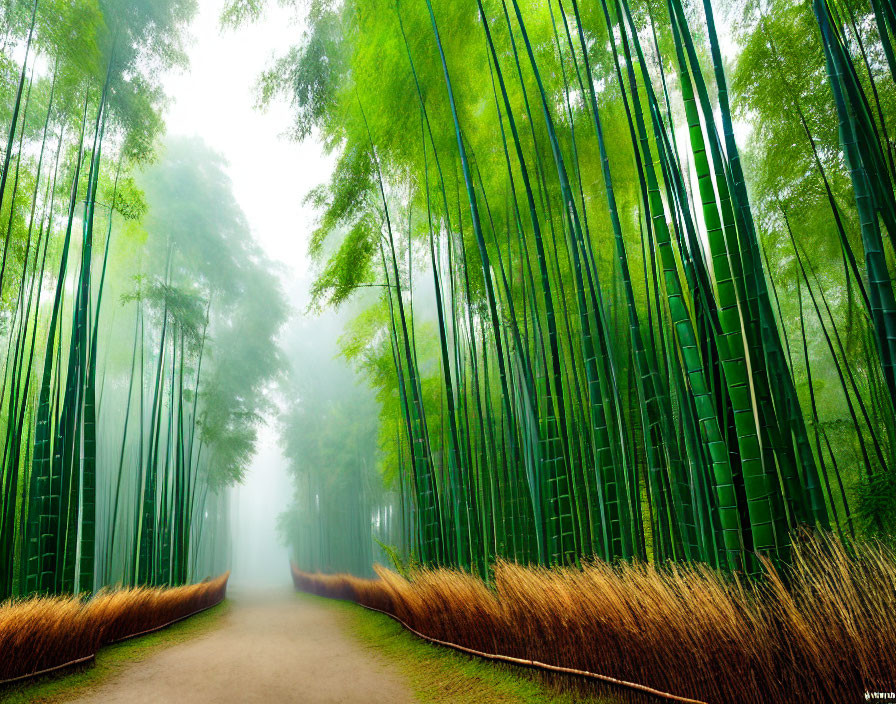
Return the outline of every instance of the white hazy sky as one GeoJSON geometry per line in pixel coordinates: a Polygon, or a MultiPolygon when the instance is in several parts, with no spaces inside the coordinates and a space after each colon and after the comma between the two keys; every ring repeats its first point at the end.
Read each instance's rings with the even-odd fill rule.
{"type": "Polygon", "coordinates": [[[219,17],[225,0],[200,0],[198,14],[191,27],[188,48],[190,64],[186,71],[172,73],[165,78],[165,88],[172,102],[165,114],[169,133],[176,135],[198,135],[228,160],[236,198],[247,216],[254,236],[273,260],[287,266],[289,284],[307,276],[305,250],[306,232],[313,223],[312,212],[302,204],[309,189],[325,180],[329,167],[317,145],[311,142],[297,144],[283,136],[291,124],[290,107],[283,101],[264,111],[256,109],[256,83],[260,73],[274,58],[299,41],[303,28],[291,21],[289,12],[272,4],[262,21],[236,30],[220,28],[219,17]]]}
{"type": "MultiPolygon", "coordinates": [[[[272,275],[280,275],[285,293],[293,300],[302,300],[310,278],[304,244],[315,220],[312,211],[302,203],[309,190],[328,178],[329,162],[315,143],[296,144],[283,136],[291,124],[289,106],[282,102],[263,112],[255,108],[258,74],[278,55],[300,40],[302,31],[281,8],[271,7],[261,22],[237,30],[221,29],[218,21],[225,0],[199,0],[199,12],[190,29],[188,70],[167,75],[163,81],[171,102],[165,116],[169,134],[200,137],[227,160],[236,199],[246,215],[253,235],[278,268],[272,275]]],[[[258,448],[244,485],[233,492],[234,584],[285,584],[288,579],[287,553],[277,542],[275,517],[288,506],[291,491],[273,422],[260,429],[258,448]]],[[[301,309],[292,315],[301,317],[301,309]]]]}

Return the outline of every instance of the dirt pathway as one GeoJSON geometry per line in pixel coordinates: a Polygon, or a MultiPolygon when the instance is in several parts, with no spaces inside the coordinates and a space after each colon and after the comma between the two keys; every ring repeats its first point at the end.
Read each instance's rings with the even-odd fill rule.
{"type": "Polygon", "coordinates": [[[297,598],[291,591],[236,594],[231,597],[232,607],[217,628],[199,637],[155,653],[143,660],[131,664],[87,695],[72,701],[109,704],[239,702],[300,702],[304,704],[402,704],[415,701],[412,693],[399,675],[354,641],[347,632],[338,613],[297,598]]]}

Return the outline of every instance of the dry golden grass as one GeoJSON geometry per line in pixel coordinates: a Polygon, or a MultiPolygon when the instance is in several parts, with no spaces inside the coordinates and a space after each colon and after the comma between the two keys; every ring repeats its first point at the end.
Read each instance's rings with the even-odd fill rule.
{"type": "Polygon", "coordinates": [[[896,691],[896,554],[878,543],[864,543],[849,552],[834,538],[824,536],[801,539],[795,547],[792,569],[780,574],[769,568],[764,579],[751,580],[724,576],[700,566],[676,565],[664,566],[592,563],[583,569],[544,569],[497,563],[491,588],[469,574],[448,570],[423,570],[410,580],[378,567],[379,580],[362,580],[345,576],[312,575],[292,570],[297,589],[354,601],[391,613],[424,635],[477,650],[601,674],[714,704],[865,702],[865,691],[896,691]]]}
{"type": "Polygon", "coordinates": [[[0,650],[3,654],[0,664],[0,682],[39,672],[94,655],[101,646],[160,627],[218,603],[224,598],[228,578],[227,573],[213,580],[193,585],[168,589],[158,588],[138,588],[101,592],[87,603],[76,597],[36,598],[0,604],[0,650]]]}

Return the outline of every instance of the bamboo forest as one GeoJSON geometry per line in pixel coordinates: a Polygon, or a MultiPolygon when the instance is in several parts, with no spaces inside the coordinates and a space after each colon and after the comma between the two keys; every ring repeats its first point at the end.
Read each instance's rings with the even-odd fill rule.
{"type": "Polygon", "coordinates": [[[0,702],[527,702],[896,703],[896,2],[882,0],[0,0],[0,653],[0,702]]]}

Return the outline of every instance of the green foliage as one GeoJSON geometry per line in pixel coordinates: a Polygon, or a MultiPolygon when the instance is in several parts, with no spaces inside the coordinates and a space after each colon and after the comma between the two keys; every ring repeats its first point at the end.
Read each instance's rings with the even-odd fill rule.
{"type": "Polygon", "coordinates": [[[390,545],[377,541],[377,543],[386,555],[393,569],[405,579],[411,579],[415,571],[419,571],[422,567],[419,561],[412,552],[404,558],[400,551],[396,546],[390,545]]]}
{"type": "Polygon", "coordinates": [[[891,471],[877,473],[862,479],[859,485],[856,506],[856,512],[863,521],[868,531],[890,542],[896,534],[896,506],[894,506],[893,496],[896,491],[896,478],[891,471]]]}
{"type": "Polygon", "coordinates": [[[285,94],[295,110],[297,138],[319,137],[338,158],[330,180],[309,197],[321,216],[308,248],[318,264],[314,304],[344,305],[354,290],[379,287],[383,298],[365,301],[341,344],[378,393],[382,465],[389,485],[412,497],[404,507],[406,538],[425,562],[483,569],[496,556],[546,563],[601,558],[697,559],[721,567],[756,569],[755,553],[786,562],[791,531],[806,524],[852,531],[851,502],[883,515],[870,489],[892,466],[894,427],[890,370],[892,267],[892,114],[896,88],[887,71],[892,53],[883,6],[835,2],[828,40],[819,31],[819,15],[805,5],[741,3],[720,8],[617,2],[591,4],[486,0],[476,4],[352,0],[311,5],[303,40],[263,75],[262,100],[285,94]],[[853,149],[867,164],[869,189],[860,192],[853,149]],[[885,248],[874,239],[872,209],[880,216],[885,248]],[[736,41],[725,45],[715,27],[728,23],[736,41]],[[828,81],[841,95],[842,110],[826,89],[828,81]]]}
{"type": "Polygon", "coordinates": [[[293,560],[305,569],[332,572],[348,571],[369,574],[372,563],[385,559],[381,541],[394,541],[398,532],[392,517],[395,497],[385,490],[377,470],[377,410],[371,393],[337,353],[338,330],[343,320],[330,314],[316,320],[303,322],[284,341],[284,350],[293,363],[283,386],[284,404],[280,418],[281,445],[294,486],[293,504],[278,520],[281,538],[291,549],[293,560]]]}
{"type": "Polygon", "coordinates": [[[288,311],[276,281],[269,273],[272,267],[248,235],[248,225],[234,199],[223,161],[200,141],[181,139],[168,142],[158,163],[148,168],[138,181],[151,205],[144,222],[148,235],[145,256],[151,272],[178,284],[169,290],[178,296],[157,298],[153,308],[158,311],[166,308],[196,347],[206,330],[206,306],[209,310],[207,334],[209,341],[203,372],[204,381],[198,420],[201,440],[208,446],[212,485],[219,488],[241,480],[254,449],[258,423],[269,408],[268,387],[281,371],[283,361],[274,342],[288,311]]]}
{"type": "Polygon", "coordinates": [[[227,520],[223,488],[241,477],[254,448],[258,420],[269,407],[268,390],[281,365],[274,342],[287,308],[233,198],[222,160],[197,141],[177,143],[154,164],[162,128],[162,75],[185,62],[184,29],[196,10],[195,0],[40,0],[0,5],[5,40],[0,55],[0,122],[5,123],[0,181],[0,229],[4,238],[0,271],[0,318],[5,352],[0,421],[6,437],[0,471],[0,598],[35,592],[72,593],[114,583],[178,584],[220,568],[227,549],[219,536],[227,520]]]}
{"type": "MultiPolygon", "coordinates": [[[[259,103],[267,106],[276,96],[284,96],[289,99],[295,111],[296,119],[293,129],[293,135],[300,140],[309,137],[312,129],[336,106],[335,94],[344,79],[348,67],[342,54],[341,28],[337,17],[329,7],[330,3],[316,0],[310,4],[311,31],[305,33],[302,44],[280,59],[262,75],[259,85],[259,103]]],[[[225,23],[238,24],[248,19],[258,17],[263,3],[256,0],[236,0],[224,12],[223,19],[225,23]]]]}

